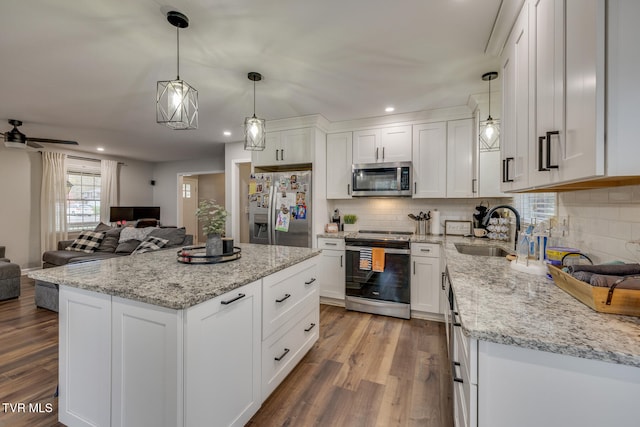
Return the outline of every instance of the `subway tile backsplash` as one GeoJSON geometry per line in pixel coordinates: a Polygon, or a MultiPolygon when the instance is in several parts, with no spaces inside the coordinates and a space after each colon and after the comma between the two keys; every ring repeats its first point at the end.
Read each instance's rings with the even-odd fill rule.
{"type": "Polygon", "coordinates": [[[579,248],[590,256],[595,263],[600,263],[615,260],[630,262],[640,262],[640,245],[630,245],[626,243],[632,240],[640,240],[640,186],[630,186],[559,193],[558,198],[558,215],[569,217],[569,234],[566,238],[566,245],[579,248]]]}

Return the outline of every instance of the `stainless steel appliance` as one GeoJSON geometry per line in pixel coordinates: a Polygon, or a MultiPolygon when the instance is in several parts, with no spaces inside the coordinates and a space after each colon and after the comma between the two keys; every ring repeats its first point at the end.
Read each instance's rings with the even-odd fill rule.
{"type": "Polygon", "coordinates": [[[346,294],[345,305],[346,309],[410,319],[410,232],[405,233],[372,231],[361,231],[353,237],[346,238],[346,263],[345,268],[346,294]],[[375,271],[367,265],[368,256],[373,248],[381,248],[384,252],[384,266],[383,271],[375,271]]]}
{"type": "Polygon", "coordinates": [[[249,221],[250,243],[305,247],[312,247],[311,186],[311,170],[304,171],[272,172],[257,172],[252,175],[249,186],[249,221]]]}
{"type": "Polygon", "coordinates": [[[411,196],[412,168],[411,162],[398,162],[394,163],[382,163],[356,164],[352,165],[352,196],[411,196]]]}

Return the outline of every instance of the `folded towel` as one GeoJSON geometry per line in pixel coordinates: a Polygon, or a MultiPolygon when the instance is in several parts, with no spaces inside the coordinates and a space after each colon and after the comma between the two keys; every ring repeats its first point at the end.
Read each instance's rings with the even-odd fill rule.
{"type": "Polygon", "coordinates": [[[360,250],[359,267],[360,270],[371,270],[372,264],[372,248],[361,248],[360,250]]]}
{"type": "Polygon", "coordinates": [[[636,275],[640,275],[640,264],[634,264],[616,264],[607,265],[609,264],[601,265],[572,265],[567,267],[570,274],[580,271],[590,272],[597,274],[619,276],[636,275]]]}
{"type": "Polygon", "coordinates": [[[383,272],[385,267],[385,252],[384,248],[372,248],[372,271],[377,272],[383,272]]]}
{"type": "Polygon", "coordinates": [[[584,282],[589,283],[590,283],[591,277],[595,274],[591,272],[579,271],[578,271],[574,273],[573,272],[572,276],[577,279],[584,282]]]}
{"type": "Polygon", "coordinates": [[[603,287],[610,288],[614,286],[619,289],[640,289],[640,276],[623,276],[603,275],[593,274],[589,282],[592,286],[599,287],[603,287]]]}

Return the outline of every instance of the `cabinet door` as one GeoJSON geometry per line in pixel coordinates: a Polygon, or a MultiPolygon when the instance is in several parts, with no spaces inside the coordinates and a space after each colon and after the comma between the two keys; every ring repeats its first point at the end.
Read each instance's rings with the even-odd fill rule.
{"type": "Polygon", "coordinates": [[[440,294],[441,290],[440,277],[440,258],[420,257],[414,256],[412,259],[413,269],[411,279],[411,309],[429,313],[440,313],[440,294]]]}
{"type": "Polygon", "coordinates": [[[320,296],[341,300],[345,299],[345,250],[331,250],[323,249],[320,259],[318,270],[318,275],[320,290],[320,296]]]}
{"type": "Polygon", "coordinates": [[[533,7],[535,27],[535,72],[536,90],[535,95],[536,133],[529,150],[531,171],[530,178],[530,185],[536,186],[559,182],[558,172],[561,149],[565,139],[564,120],[564,0],[538,0],[533,7]]]}
{"type": "Polygon", "coordinates": [[[282,137],[281,132],[267,132],[266,134],[265,149],[261,151],[252,151],[252,166],[258,167],[263,166],[270,166],[280,164],[280,154],[282,137]]]}
{"type": "Polygon", "coordinates": [[[381,133],[379,157],[379,161],[386,162],[395,162],[412,161],[412,126],[398,126],[388,128],[381,129],[381,133]]]}
{"type": "Polygon", "coordinates": [[[187,426],[219,425],[224,426],[244,426],[261,405],[261,367],[261,281],[257,281],[188,309],[186,313],[185,340],[185,418],[187,426]]]}
{"type": "Polygon", "coordinates": [[[475,156],[473,133],[473,119],[464,119],[447,122],[447,198],[469,198],[475,196],[477,181],[474,174],[475,156]]]}
{"type": "Polygon", "coordinates": [[[281,146],[279,156],[279,163],[286,164],[296,164],[311,163],[312,161],[311,151],[313,139],[313,128],[304,128],[302,129],[298,129],[283,131],[281,133],[281,146]]]}
{"type": "Polygon", "coordinates": [[[59,421],[66,425],[83,426],[111,426],[111,296],[60,286],[59,297],[59,380],[59,421]]]}
{"type": "Polygon", "coordinates": [[[357,164],[366,163],[375,163],[382,160],[382,154],[380,149],[381,129],[374,129],[370,130],[353,132],[353,163],[357,164]]]}
{"type": "Polygon", "coordinates": [[[440,122],[413,126],[413,175],[414,181],[413,198],[431,198],[446,197],[446,181],[447,133],[446,122],[440,122]]]}
{"type": "Polygon", "coordinates": [[[352,132],[343,132],[345,133],[331,134],[327,134],[326,155],[326,159],[327,195],[327,199],[344,199],[351,198],[351,189],[352,153],[353,145],[352,132]]]}
{"type": "Polygon", "coordinates": [[[136,426],[147,425],[173,427],[182,425],[182,396],[178,394],[182,381],[182,371],[180,363],[182,358],[182,312],[129,300],[113,297],[112,302],[112,346],[113,350],[112,367],[112,419],[111,426],[136,426]]]}

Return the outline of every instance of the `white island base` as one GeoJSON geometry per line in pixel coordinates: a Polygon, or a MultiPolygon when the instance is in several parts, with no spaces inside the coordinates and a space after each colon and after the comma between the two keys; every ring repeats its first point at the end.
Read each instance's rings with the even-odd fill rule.
{"type": "Polygon", "coordinates": [[[67,286],[60,286],[59,421],[69,426],[242,426],[251,418],[269,395],[310,349],[319,337],[319,295],[316,280],[316,260],[312,258],[187,309],[176,310],[67,286]]]}

